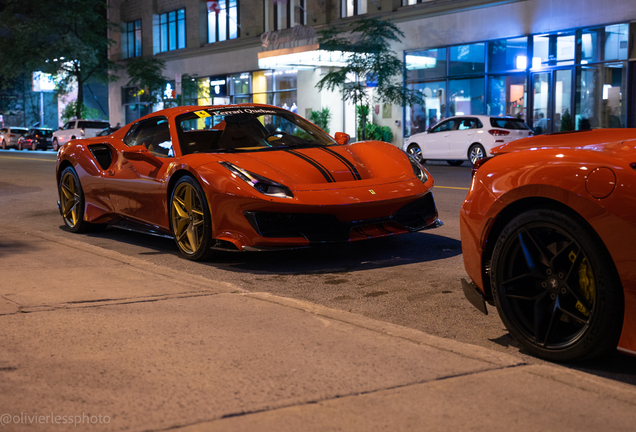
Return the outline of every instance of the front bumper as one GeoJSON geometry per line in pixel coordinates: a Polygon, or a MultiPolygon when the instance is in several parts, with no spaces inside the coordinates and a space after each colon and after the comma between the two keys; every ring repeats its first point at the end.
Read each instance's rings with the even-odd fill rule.
{"type": "Polygon", "coordinates": [[[467,300],[480,311],[486,315],[488,314],[486,303],[482,294],[478,289],[475,283],[471,281],[469,282],[462,278],[461,281],[464,294],[467,300]]]}
{"type": "Polygon", "coordinates": [[[258,235],[264,238],[303,238],[312,243],[318,243],[351,241],[417,231],[439,227],[443,225],[438,216],[432,193],[428,193],[422,197],[401,207],[394,213],[383,217],[345,221],[341,221],[333,214],[290,213],[259,211],[245,211],[244,215],[258,235]]]}

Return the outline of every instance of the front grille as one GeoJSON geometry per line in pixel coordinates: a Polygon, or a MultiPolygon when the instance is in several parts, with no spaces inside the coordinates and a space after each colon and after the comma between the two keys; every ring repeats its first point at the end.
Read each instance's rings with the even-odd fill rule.
{"type": "Polygon", "coordinates": [[[393,220],[403,225],[412,231],[422,229],[428,225],[427,221],[436,216],[437,211],[432,193],[428,193],[417,200],[410,203],[401,208],[392,216],[393,220]]]}
{"type": "Polygon", "coordinates": [[[323,242],[334,241],[342,241],[348,238],[349,229],[341,224],[334,215],[322,214],[285,213],[267,212],[245,212],[244,214],[248,220],[261,236],[266,237],[276,237],[280,238],[293,237],[304,237],[311,241],[323,242]]]}
{"type": "Polygon", "coordinates": [[[388,217],[347,222],[339,222],[335,215],[321,214],[288,213],[268,212],[244,212],[245,216],[253,227],[262,237],[275,238],[304,237],[311,242],[333,242],[349,240],[353,228],[375,225],[380,226],[385,223],[399,224],[409,231],[417,231],[425,228],[433,223],[437,213],[432,193],[428,194],[404,206],[394,214],[388,217]]]}

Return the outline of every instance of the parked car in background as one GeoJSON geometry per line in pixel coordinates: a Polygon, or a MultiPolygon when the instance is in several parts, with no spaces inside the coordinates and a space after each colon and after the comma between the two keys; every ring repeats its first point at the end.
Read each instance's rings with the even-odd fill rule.
{"type": "Polygon", "coordinates": [[[97,134],[110,126],[109,122],[104,120],[90,120],[80,119],[78,120],[70,120],[61,128],[53,133],[53,137],[52,146],[54,150],[58,150],[63,145],[71,139],[88,138],[97,136],[97,134]]]}
{"type": "Polygon", "coordinates": [[[486,302],[495,306],[508,331],[529,353],[552,361],[568,361],[597,356],[616,348],[627,354],[636,355],[636,256],[634,252],[636,235],[636,129],[604,129],[545,135],[513,142],[493,149],[494,157],[477,161],[471,188],[460,210],[460,230],[465,268],[472,281],[462,283],[467,299],[481,311],[487,313],[486,302]]]}
{"type": "Polygon", "coordinates": [[[18,150],[24,150],[22,149],[33,150],[39,150],[37,149],[45,150],[52,146],[52,138],[53,130],[50,128],[32,128],[28,130],[26,135],[22,137],[18,140],[18,150]]]}
{"type": "Polygon", "coordinates": [[[121,127],[111,127],[109,126],[98,133],[94,136],[106,136],[110,135],[119,129],[121,127]]]}
{"type": "Polygon", "coordinates": [[[441,121],[424,132],[414,134],[406,139],[402,149],[422,163],[428,160],[445,160],[451,165],[460,165],[467,159],[473,164],[481,158],[491,156],[491,148],[522,138],[532,136],[533,132],[527,124],[522,120],[510,117],[499,117],[480,115],[470,115],[466,116],[453,116],[441,121]]]}
{"type": "Polygon", "coordinates": [[[21,127],[4,127],[0,129],[0,149],[18,148],[18,140],[28,132],[28,129],[21,127]]]}

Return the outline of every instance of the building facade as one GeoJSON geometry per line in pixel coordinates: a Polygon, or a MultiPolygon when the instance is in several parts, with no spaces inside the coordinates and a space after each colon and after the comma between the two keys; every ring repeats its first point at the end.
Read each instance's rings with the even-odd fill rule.
{"type": "Polygon", "coordinates": [[[421,93],[425,103],[407,107],[372,104],[373,123],[392,127],[395,145],[400,145],[404,137],[425,129],[442,118],[456,114],[510,115],[524,118],[537,133],[590,128],[636,127],[636,2],[577,0],[562,3],[555,0],[254,0],[110,0],[109,20],[121,24],[122,32],[111,32],[110,59],[123,63],[132,57],[155,56],[167,62],[164,75],[168,80],[163,103],[151,105],[135,89],[127,87],[128,78],[123,74],[109,86],[110,122],[123,124],[175,102],[202,105],[250,102],[273,104],[308,117],[310,111],[328,107],[332,114],[330,132],[343,131],[355,137],[355,108],[342,100],[338,92],[320,92],[314,87],[329,67],[339,65],[340,57],[319,50],[317,32],[329,25],[344,24],[365,16],[380,16],[397,24],[406,36],[392,47],[404,60],[404,85],[421,93]]]}

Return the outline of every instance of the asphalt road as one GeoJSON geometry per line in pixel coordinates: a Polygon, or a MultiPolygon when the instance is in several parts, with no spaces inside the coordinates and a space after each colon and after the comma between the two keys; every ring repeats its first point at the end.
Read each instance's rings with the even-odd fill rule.
{"type": "MultiPolygon", "coordinates": [[[[430,334],[480,346],[517,356],[529,363],[543,363],[521,351],[505,329],[494,308],[489,308],[490,314],[486,316],[477,311],[463,296],[460,280],[466,276],[462,260],[458,216],[459,209],[470,185],[470,168],[466,162],[460,168],[434,162],[426,165],[435,179],[434,195],[444,226],[433,230],[374,240],[291,251],[239,253],[221,253],[213,262],[195,263],[180,258],[174,242],[170,240],[114,229],[97,234],[72,234],[66,230],[56,207],[55,154],[51,152],[10,151],[0,151],[0,223],[28,231],[35,230],[73,237],[78,240],[146,260],[152,263],[219,281],[231,282],[252,292],[269,292],[277,295],[305,300],[330,307],[350,311],[373,318],[420,330],[430,334]]],[[[636,359],[616,352],[606,358],[567,366],[594,374],[636,385],[636,359]]]]}

